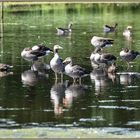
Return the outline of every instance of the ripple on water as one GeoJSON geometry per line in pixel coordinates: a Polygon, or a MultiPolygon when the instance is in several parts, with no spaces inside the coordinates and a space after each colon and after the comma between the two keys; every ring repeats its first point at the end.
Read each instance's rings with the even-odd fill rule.
{"type": "Polygon", "coordinates": [[[88,122],[101,121],[105,121],[105,119],[101,116],[97,116],[94,118],[80,118],[79,121],[82,122],[88,122]]]}
{"type": "MultiPolygon", "coordinates": [[[[98,107],[98,108],[109,109],[118,109],[131,110],[138,110],[138,108],[134,107],[120,106],[98,106],[98,107]]],[[[96,108],[97,106],[89,106],[89,107],[96,108]]]]}
{"type": "Polygon", "coordinates": [[[130,121],[125,125],[140,125],[140,121],[130,121]]]}

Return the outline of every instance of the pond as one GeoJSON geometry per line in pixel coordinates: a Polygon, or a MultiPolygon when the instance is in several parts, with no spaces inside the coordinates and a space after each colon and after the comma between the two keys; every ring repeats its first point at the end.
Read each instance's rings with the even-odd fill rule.
{"type": "MultiPolygon", "coordinates": [[[[140,51],[140,31],[140,14],[140,3],[115,3],[73,4],[50,4],[16,3],[8,3],[4,2],[1,20],[0,55],[0,62],[9,64],[13,66],[13,68],[10,73],[5,74],[2,72],[0,79],[0,129],[13,129],[34,128],[38,127],[43,128],[54,128],[54,130],[60,128],[65,129],[72,128],[77,129],[81,128],[87,130],[92,129],[102,129],[106,132],[112,134],[121,135],[133,133],[137,132],[139,137],[140,125],[140,68],[139,57],[133,61],[132,66],[128,71],[127,68],[127,64],[119,58],[119,53],[123,47],[127,47],[135,50],[140,51]],[[31,47],[37,44],[43,44],[52,49],[55,44],[61,45],[64,49],[59,51],[59,55],[64,59],[69,56],[72,57],[74,63],[86,68],[90,73],[87,77],[82,78],[82,84],[73,84],[73,79],[65,75],[64,74],[63,85],[58,78],[57,84],[55,81],[55,75],[53,71],[49,69],[44,74],[36,73],[31,69],[32,63],[26,60],[21,57],[21,51],[26,47],[31,47]],[[114,43],[112,47],[106,48],[105,51],[111,53],[117,57],[117,62],[118,72],[114,75],[99,75],[93,69],[89,58],[94,49],[90,42],[91,38],[95,35],[114,39],[114,43]],[[57,36],[56,27],[66,27],[70,22],[73,23],[72,28],[72,33],[67,36],[57,36]],[[103,26],[106,24],[113,25],[118,22],[117,31],[106,35],[103,32],[103,26]],[[133,28],[133,34],[131,42],[125,39],[122,34],[124,30],[130,24],[133,28]]],[[[42,63],[49,64],[53,56],[51,53],[49,55],[39,60],[42,63]]]]}

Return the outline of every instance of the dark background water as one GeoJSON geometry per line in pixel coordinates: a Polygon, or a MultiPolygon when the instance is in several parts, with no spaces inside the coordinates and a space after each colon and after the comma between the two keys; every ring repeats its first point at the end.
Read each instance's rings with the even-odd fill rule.
{"type": "MultiPolygon", "coordinates": [[[[60,55],[63,59],[70,55],[73,59],[74,63],[82,66],[92,72],[92,69],[89,58],[91,53],[95,48],[89,43],[93,35],[104,36],[103,29],[103,25],[108,24],[112,25],[117,22],[118,26],[117,33],[112,33],[107,36],[115,39],[114,45],[111,47],[106,49],[106,51],[112,53],[118,57],[122,47],[128,47],[140,51],[140,38],[139,40],[140,32],[140,14],[140,4],[88,4],[29,4],[20,5],[3,3],[3,18],[1,18],[0,59],[2,63],[7,63],[13,65],[14,67],[11,74],[0,78],[0,128],[19,128],[39,126],[52,127],[83,127],[88,128],[101,127],[99,128],[110,127],[130,128],[132,130],[140,130],[140,78],[139,74],[140,68],[140,58],[136,59],[129,71],[126,71],[127,65],[118,58],[117,63],[119,73],[115,75],[115,79],[104,75],[99,77],[93,73],[89,76],[82,79],[82,85],[73,85],[71,78],[64,76],[64,81],[69,83],[66,87],[59,82],[56,86],[55,83],[54,74],[50,69],[46,75],[41,76],[29,71],[31,68],[31,63],[23,59],[20,55],[23,48],[42,43],[51,48],[56,44],[58,44],[64,48],[60,51],[60,55]],[[73,23],[72,32],[71,36],[58,36],[56,33],[56,27],[66,27],[70,21],[73,23]],[[128,43],[122,35],[123,30],[129,25],[133,25],[133,41],[128,43]],[[22,77],[25,73],[34,77],[32,82],[23,82],[22,77]],[[57,93],[50,92],[55,88],[57,93]]],[[[41,61],[48,64],[49,63],[54,54],[51,54],[41,61]]]]}

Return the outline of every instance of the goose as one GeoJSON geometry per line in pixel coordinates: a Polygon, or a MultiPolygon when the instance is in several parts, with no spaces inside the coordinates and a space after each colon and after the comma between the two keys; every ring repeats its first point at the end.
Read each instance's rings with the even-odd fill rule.
{"type": "Polygon", "coordinates": [[[118,25],[117,23],[113,26],[105,25],[104,28],[104,32],[106,33],[115,32],[118,25]]]}
{"type": "Polygon", "coordinates": [[[73,78],[73,82],[75,83],[77,78],[78,80],[79,78],[79,83],[81,83],[81,77],[88,75],[87,74],[86,70],[84,69],[86,68],[83,68],[78,65],[73,65],[72,60],[72,58],[71,57],[67,57],[63,62],[65,65],[66,63],[65,68],[65,74],[73,78]]]}
{"type": "Polygon", "coordinates": [[[57,74],[61,74],[61,81],[63,78],[64,66],[62,58],[61,59],[58,53],[58,50],[63,49],[62,47],[58,45],[54,45],[54,57],[51,59],[50,64],[51,69],[55,72],[55,79],[59,79],[58,78],[57,74]]]}
{"type": "Polygon", "coordinates": [[[137,56],[140,55],[140,53],[136,51],[128,49],[129,48],[122,48],[122,50],[120,52],[120,56],[122,60],[126,61],[128,65],[127,70],[130,66],[130,62],[131,62],[136,59],[137,56]]]}
{"type": "Polygon", "coordinates": [[[10,70],[10,69],[14,67],[12,66],[7,64],[1,63],[0,64],[0,70],[1,72],[10,70]]]}
{"type": "Polygon", "coordinates": [[[44,56],[46,56],[51,52],[53,52],[51,49],[43,45],[34,45],[36,46],[24,48],[22,52],[21,53],[21,57],[28,61],[35,61],[44,56]]]}
{"type": "Polygon", "coordinates": [[[114,61],[111,65],[111,66],[108,67],[107,70],[108,73],[112,73],[113,74],[117,72],[117,67],[115,62],[114,61]]]}
{"type": "Polygon", "coordinates": [[[72,28],[72,23],[69,23],[68,28],[60,28],[62,27],[56,28],[58,36],[59,35],[67,35],[72,32],[71,26],[72,28]]]}
{"type": "Polygon", "coordinates": [[[96,67],[94,66],[98,67],[103,65],[107,66],[105,65],[109,65],[109,64],[114,62],[117,58],[113,55],[109,53],[102,53],[101,50],[103,49],[99,48],[97,48],[94,50],[95,51],[91,53],[90,58],[92,67],[96,67]]]}
{"type": "Polygon", "coordinates": [[[91,44],[95,47],[99,47],[100,48],[112,46],[114,40],[110,38],[106,38],[97,36],[93,36],[91,40],[91,44]]]}
{"type": "Polygon", "coordinates": [[[123,32],[123,36],[127,38],[128,40],[132,35],[132,26],[127,26],[127,27],[123,32]]]}

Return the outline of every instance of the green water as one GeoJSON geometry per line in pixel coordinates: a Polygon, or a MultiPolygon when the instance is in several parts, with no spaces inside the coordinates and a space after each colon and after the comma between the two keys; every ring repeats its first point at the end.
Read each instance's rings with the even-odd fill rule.
{"type": "MultiPolygon", "coordinates": [[[[31,63],[23,59],[20,55],[23,48],[43,43],[52,49],[55,44],[58,44],[64,48],[59,53],[63,60],[70,55],[73,59],[74,63],[85,67],[88,71],[92,71],[91,64],[89,58],[91,53],[94,49],[90,42],[93,35],[101,36],[105,36],[103,32],[103,26],[106,24],[114,25],[117,21],[118,25],[117,32],[108,34],[107,36],[114,39],[114,45],[111,47],[104,50],[113,54],[118,58],[117,60],[118,72],[126,72],[127,64],[119,59],[119,53],[122,47],[128,47],[140,51],[140,38],[139,40],[140,32],[140,14],[140,4],[101,4],[103,3],[95,4],[38,4],[11,5],[7,3],[3,3],[3,18],[1,18],[0,58],[0,62],[10,64],[14,66],[12,75],[5,76],[0,78],[0,128],[8,129],[11,128],[45,127],[58,128],[70,128],[74,127],[79,128],[98,128],[105,129],[109,133],[120,135],[130,132],[140,131],[140,96],[139,92],[140,88],[140,84],[139,73],[131,76],[129,75],[125,75],[125,81],[120,81],[120,76],[118,73],[113,81],[107,77],[94,80],[89,76],[82,79],[82,86],[74,87],[72,83],[72,79],[67,76],[64,76],[64,81],[69,80],[68,86],[63,91],[63,96],[58,94],[54,95],[51,93],[51,89],[54,88],[55,81],[53,72],[48,70],[48,76],[37,76],[34,83],[28,84],[23,83],[21,78],[23,73],[31,68],[31,63]],[[56,33],[56,27],[67,27],[69,22],[73,22],[72,33],[70,36],[58,36],[56,33]],[[126,41],[122,34],[123,30],[130,24],[133,28],[133,40],[131,43],[126,41]],[[54,108],[55,104],[56,106],[58,101],[61,108],[61,112],[57,113],[54,108]],[[65,105],[62,98],[68,98],[69,104],[65,105]],[[65,92],[69,92],[67,96],[65,92]]],[[[140,58],[137,58],[128,72],[140,72],[140,58]]],[[[53,56],[53,54],[51,54],[42,60],[44,62],[48,64],[53,56]]]]}

